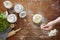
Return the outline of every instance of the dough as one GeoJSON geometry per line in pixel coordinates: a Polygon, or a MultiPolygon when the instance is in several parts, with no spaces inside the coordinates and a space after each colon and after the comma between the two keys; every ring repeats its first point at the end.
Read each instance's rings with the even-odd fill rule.
{"type": "Polygon", "coordinates": [[[5,7],[9,9],[12,8],[13,5],[12,2],[8,1],[4,1],[3,3],[5,7]]]}
{"type": "Polygon", "coordinates": [[[25,11],[21,11],[23,12],[19,13],[20,18],[22,18],[26,17],[26,12],[25,11]]]}
{"type": "Polygon", "coordinates": [[[11,23],[13,23],[17,21],[17,18],[15,14],[11,14],[7,16],[7,21],[11,23]]]}
{"type": "Polygon", "coordinates": [[[33,17],[33,21],[34,23],[38,23],[42,22],[42,15],[38,14],[35,14],[33,17]]]}
{"type": "Polygon", "coordinates": [[[55,29],[53,30],[51,30],[49,34],[50,38],[52,36],[56,36],[57,32],[57,30],[55,29]]]}
{"type": "Polygon", "coordinates": [[[22,12],[24,8],[23,5],[19,4],[16,4],[14,7],[15,12],[18,13],[22,12]]]}

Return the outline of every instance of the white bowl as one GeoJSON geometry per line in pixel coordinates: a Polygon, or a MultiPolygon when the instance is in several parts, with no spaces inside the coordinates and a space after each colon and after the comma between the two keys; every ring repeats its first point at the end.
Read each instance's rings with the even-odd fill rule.
{"type": "Polygon", "coordinates": [[[13,5],[12,2],[8,1],[4,1],[3,3],[5,7],[9,9],[12,8],[13,5]]]}
{"type": "Polygon", "coordinates": [[[13,23],[17,21],[17,18],[15,14],[11,14],[7,16],[7,21],[11,23],[13,23]]]}
{"type": "Polygon", "coordinates": [[[8,11],[5,11],[4,14],[4,15],[6,19],[8,15],[8,11]]]}
{"type": "Polygon", "coordinates": [[[35,14],[33,17],[33,21],[34,23],[38,23],[42,22],[42,15],[38,14],[35,14]]]}
{"type": "Polygon", "coordinates": [[[20,18],[22,18],[26,17],[26,12],[25,11],[21,11],[23,12],[19,13],[20,18]]]}
{"type": "Polygon", "coordinates": [[[19,4],[16,4],[14,7],[15,12],[18,13],[22,12],[24,8],[23,5],[19,4]]]}

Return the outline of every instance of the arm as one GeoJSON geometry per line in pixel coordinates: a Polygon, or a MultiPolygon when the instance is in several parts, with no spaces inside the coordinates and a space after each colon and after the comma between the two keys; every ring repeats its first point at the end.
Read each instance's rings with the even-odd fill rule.
{"type": "Polygon", "coordinates": [[[60,17],[58,17],[58,18],[54,20],[49,22],[45,25],[39,26],[42,28],[40,29],[47,30],[51,30],[53,27],[54,26],[59,23],[60,23],[60,17]]]}
{"type": "Polygon", "coordinates": [[[55,25],[59,23],[60,23],[60,17],[59,17],[53,21],[54,25],[55,25]]]}

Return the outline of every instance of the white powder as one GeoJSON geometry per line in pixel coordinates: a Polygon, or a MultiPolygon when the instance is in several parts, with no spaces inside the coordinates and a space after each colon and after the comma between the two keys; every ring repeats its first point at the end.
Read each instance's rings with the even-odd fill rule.
{"type": "Polygon", "coordinates": [[[57,30],[55,29],[53,30],[51,30],[49,34],[49,36],[56,36],[57,32],[57,30]]]}

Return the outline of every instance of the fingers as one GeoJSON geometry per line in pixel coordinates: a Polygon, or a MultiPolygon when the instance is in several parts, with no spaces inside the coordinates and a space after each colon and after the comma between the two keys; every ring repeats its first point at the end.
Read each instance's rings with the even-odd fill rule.
{"type": "Polygon", "coordinates": [[[52,28],[52,26],[47,25],[43,24],[39,27],[41,27],[41,29],[46,30],[51,30],[52,28]]]}
{"type": "Polygon", "coordinates": [[[42,29],[47,30],[51,30],[52,28],[52,26],[48,26],[48,27],[42,29]]]}
{"type": "Polygon", "coordinates": [[[45,25],[46,24],[41,24],[40,28],[43,29],[44,29],[45,25]]]}

